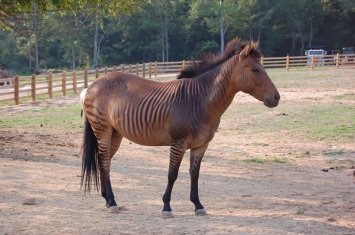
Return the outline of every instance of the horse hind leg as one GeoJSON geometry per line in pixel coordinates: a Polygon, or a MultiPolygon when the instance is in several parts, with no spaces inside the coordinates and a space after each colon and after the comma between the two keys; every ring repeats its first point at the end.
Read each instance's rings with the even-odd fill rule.
{"type": "Polygon", "coordinates": [[[111,159],[118,149],[120,145],[122,138],[117,131],[116,132],[112,127],[111,130],[105,130],[104,135],[98,140],[99,148],[100,161],[99,165],[101,186],[101,195],[105,198],[106,202],[106,206],[109,212],[114,213],[119,213],[119,208],[115,200],[111,184],[110,177],[110,169],[111,159]]]}

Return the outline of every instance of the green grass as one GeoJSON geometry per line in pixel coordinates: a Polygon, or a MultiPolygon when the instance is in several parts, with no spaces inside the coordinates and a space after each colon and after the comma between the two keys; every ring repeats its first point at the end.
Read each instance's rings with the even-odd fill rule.
{"type": "Polygon", "coordinates": [[[281,159],[277,157],[273,157],[271,158],[266,158],[268,159],[260,158],[255,158],[243,159],[242,162],[249,163],[285,163],[289,162],[285,159],[281,159]]]}
{"type": "Polygon", "coordinates": [[[346,78],[353,76],[353,71],[349,70],[340,72],[335,69],[329,68],[325,68],[312,71],[309,69],[304,69],[292,70],[288,72],[284,70],[266,70],[270,77],[278,88],[309,88],[320,89],[329,88],[333,89],[338,88],[349,88],[348,80],[344,81],[346,78]]]}
{"type": "Polygon", "coordinates": [[[295,158],[306,158],[311,157],[311,153],[307,151],[307,152],[296,156],[295,158]]]}
{"type": "Polygon", "coordinates": [[[323,152],[324,155],[331,156],[340,155],[346,153],[344,151],[338,150],[340,151],[335,151],[323,152]]]}
{"type": "Polygon", "coordinates": [[[337,100],[355,100],[355,94],[353,93],[347,93],[349,94],[340,95],[332,96],[332,99],[337,100]]]}
{"type": "Polygon", "coordinates": [[[330,164],[342,164],[351,165],[355,164],[355,161],[350,159],[343,159],[333,158],[326,161],[326,162],[330,164]]]}
{"type": "MultiPolygon", "coordinates": [[[[352,103],[344,104],[337,102],[323,102],[319,103],[316,101],[298,101],[294,102],[289,100],[282,102],[281,100],[280,105],[272,110],[264,107],[262,103],[256,104],[250,104],[242,106],[238,106],[238,104],[232,104],[231,108],[226,111],[221,119],[230,120],[231,126],[225,129],[237,127],[238,133],[250,134],[281,132],[280,131],[291,133],[296,136],[302,141],[306,142],[311,140],[313,141],[318,140],[344,142],[353,142],[355,139],[355,107],[352,103]],[[234,124],[233,120],[238,120],[238,125],[234,124]]],[[[278,134],[276,133],[274,138],[279,138],[278,134]]]]}
{"type": "Polygon", "coordinates": [[[303,207],[299,207],[296,213],[297,215],[301,215],[305,214],[305,213],[307,210],[307,208],[303,207]]]}
{"type": "Polygon", "coordinates": [[[74,106],[69,106],[54,108],[46,106],[38,110],[30,110],[18,113],[15,115],[9,116],[2,116],[0,119],[0,128],[17,128],[44,127],[48,127],[54,130],[64,130],[62,129],[70,130],[78,128],[82,128],[83,123],[80,114],[81,108],[79,104],[74,106]]]}

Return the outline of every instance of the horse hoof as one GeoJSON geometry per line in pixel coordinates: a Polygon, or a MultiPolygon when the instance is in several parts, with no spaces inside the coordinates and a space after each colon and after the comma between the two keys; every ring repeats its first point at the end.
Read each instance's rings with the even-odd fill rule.
{"type": "Polygon", "coordinates": [[[165,219],[174,218],[174,217],[171,211],[163,211],[162,214],[162,218],[165,219]]]}
{"type": "Polygon", "coordinates": [[[203,216],[207,215],[206,210],[204,209],[199,209],[195,210],[195,215],[199,216],[203,216]]]}
{"type": "Polygon", "coordinates": [[[119,207],[117,206],[112,206],[108,208],[108,212],[113,213],[117,213],[115,214],[119,213],[119,207]]]}

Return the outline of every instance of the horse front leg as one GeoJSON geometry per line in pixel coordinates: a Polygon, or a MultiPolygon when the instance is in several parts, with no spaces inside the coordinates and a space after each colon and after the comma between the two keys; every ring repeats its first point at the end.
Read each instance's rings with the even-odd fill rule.
{"type": "Polygon", "coordinates": [[[206,144],[199,148],[193,149],[190,150],[190,171],[189,169],[191,179],[191,183],[190,200],[194,203],[195,207],[195,214],[198,215],[205,215],[207,214],[202,204],[200,203],[198,191],[198,183],[200,167],[202,159],[206,150],[208,146],[208,142],[206,144]]]}
{"type": "Polygon", "coordinates": [[[174,184],[178,176],[178,173],[181,162],[184,154],[186,150],[186,145],[187,144],[182,141],[180,142],[176,142],[171,145],[170,154],[169,166],[168,179],[168,184],[166,190],[162,199],[163,199],[164,205],[162,213],[162,217],[165,219],[172,218],[174,217],[171,211],[170,200],[171,202],[171,194],[173,187],[174,184]]]}

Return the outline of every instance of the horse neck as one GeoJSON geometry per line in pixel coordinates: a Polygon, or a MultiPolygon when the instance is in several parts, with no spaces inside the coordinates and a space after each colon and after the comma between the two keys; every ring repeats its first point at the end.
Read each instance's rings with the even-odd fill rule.
{"type": "Polygon", "coordinates": [[[236,65],[236,61],[228,61],[221,65],[217,70],[211,71],[207,78],[200,78],[202,83],[203,83],[205,88],[204,93],[205,94],[204,101],[210,112],[212,116],[220,117],[226,110],[232,102],[235,95],[238,91],[237,88],[232,80],[232,71],[236,65]]]}

